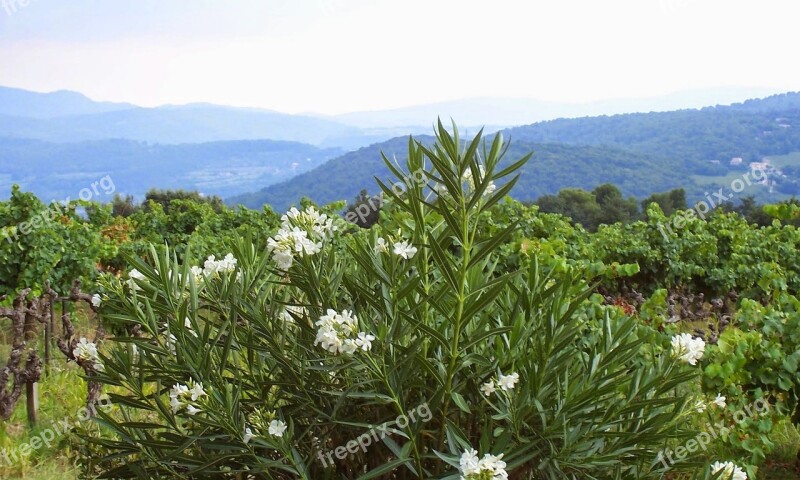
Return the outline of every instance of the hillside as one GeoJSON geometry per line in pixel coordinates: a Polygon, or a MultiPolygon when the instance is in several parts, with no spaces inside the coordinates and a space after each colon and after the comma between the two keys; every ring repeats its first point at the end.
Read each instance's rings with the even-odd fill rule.
{"type": "MultiPolygon", "coordinates": [[[[800,93],[790,93],[728,106],[658,113],[645,113],[556,120],[508,129],[503,132],[512,142],[511,157],[532,150],[535,156],[523,170],[520,184],[515,190],[520,200],[533,200],[544,194],[553,194],[566,187],[590,189],[607,182],[617,184],[626,195],[646,196],[652,193],[679,187],[686,189],[690,201],[700,200],[706,191],[721,187],[719,179],[746,173],[748,163],[769,155],[783,155],[800,150],[800,93]],[[740,166],[729,166],[731,157],[742,157],[746,161],[740,166]]],[[[375,192],[373,176],[385,177],[388,173],[380,160],[380,150],[392,155],[405,151],[407,138],[403,137],[348,153],[289,181],[273,185],[255,193],[231,198],[230,202],[255,207],[268,203],[280,209],[305,196],[322,203],[341,199],[352,200],[363,188],[375,192]]],[[[745,194],[767,199],[755,184],[745,194]]],[[[794,177],[777,181],[798,181],[794,177]]]]}
{"type": "Polygon", "coordinates": [[[257,141],[215,142],[180,145],[163,145],[125,140],[108,140],[58,144],[36,140],[0,139],[0,163],[3,167],[0,176],[0,198],[7,198],[11,185],[15,183],[47,200],[53,199],[76,198],[81,190],[105,175],[111,175],[117,192],[141,196],[150,188],[189,189],[222,196],[234,195],[283,180],[317,166],[326,160],[341,153],[339,149],[321,149],[306,144],[265,140],[257,141]]]}
{"type": "Polygon", "coordinates": [[[682,110],[670,112],[630,114],[573,119],[560,119],[507,129],[507,133],[514,139],[530,142],[550,142],[591,145],[612,145],[650,154],[670,156],[681,161],[676,166],[687,168],[694,173],[715,173],[709,161],[718,160],[724,165],[733,157],[741,157],[748,162],[761,160],[762,156],[786,154],[800,149],[800,93],[790,93],[728,106],[712,107],[695,110],[682,110]]]}
{"type": "MultiPolygon", "coordinates": [[[[645,155],[613,147],[595,146],[578,146],[513,142],[504,161],[508,163],[531,151],[535,153],[532,159],[521,171],[521,177],[515,190],[518,200],[529,201],[564,187],[592,188],[598,184],[609,182],[618,185],[627,194],[646,196],[655,191],[667,190],[683,185],[686,180],[679,172],[669,167],[669,159],[645,155]]],[[[392,179],[380,156],[381,150],[390,157],[395,156],[400,163],[404,162],[408,138],[403,137],[345,154],[288,181],[273,185],[258,192],[231,198],[228,204],[242,204],[251,208],[257,208],[266,203],[281,211],[304,195],[321,204],[339,200],[352,200],[364,188],[376,192],[374,177],[392,179]]],[[[424,143],[430,143],[431,137],[416,137],[424,143]]]]}

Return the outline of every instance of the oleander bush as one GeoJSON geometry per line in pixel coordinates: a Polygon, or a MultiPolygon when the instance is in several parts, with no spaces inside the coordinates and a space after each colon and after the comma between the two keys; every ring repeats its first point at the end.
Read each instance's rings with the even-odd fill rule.
{"type": "MultiPolygon", "coordinates": [[[[527,222],[492,223],[492,208],[515,209],[503,200],[516,182],[515,172],[529,159],[507,160],[501,136],[484,142],[481,134],[464,142],[439,123],[436,142],[430,149],[410,139],[407,163],[402,167],[386,159],[398,182],[379,182],[388,203],[376,228],[356,232],[312,207],[292,210],[282,217],[280,229],[230,243],[230,255],[197,260],[190,250],[151,249],[146,258],[130,258],[132,269],[126,277],[103,276],[101,315],[125,333],[104,342],[92,380],[103,383],[115,408],[97,411],[103,434],[82,432],[81,461],[87,478],[202,478],[331,479],[335,478],[596,479],[663,478],[667,467],[660,453],[694,438],[702,340],[665,336],[592,294],[598,281],[637,273],[635,266],[566,262],[557,244],[536,241],[534,232],[562,222],[555,216],[527,222]]],[[[692,457],[670,466],[670,470],[711,478],[703,459],[692,457]]]]}

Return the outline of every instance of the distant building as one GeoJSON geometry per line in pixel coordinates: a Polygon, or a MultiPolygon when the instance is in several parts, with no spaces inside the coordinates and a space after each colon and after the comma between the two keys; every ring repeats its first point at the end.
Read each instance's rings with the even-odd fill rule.
{"type": "Polygon", "coordinates": [[[732,166],[737,166],[742,164],[743,162],[743,158],[739,157],[733,157],[732,159],[731,157],[730,164],[732,166]]]}

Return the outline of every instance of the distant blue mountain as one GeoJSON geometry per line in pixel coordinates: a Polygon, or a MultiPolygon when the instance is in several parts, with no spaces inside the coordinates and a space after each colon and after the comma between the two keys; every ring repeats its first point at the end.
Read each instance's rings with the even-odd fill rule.
{"type": "Polygon", "coordinates": [[[44,119],[75,115],[97,114],[134,108],[136,106],[126,103],[96,102],[79,93],[68,91],[60,91],[49,93],[40,93],[19,89],[0,86],[0,115],[44,119]]]}

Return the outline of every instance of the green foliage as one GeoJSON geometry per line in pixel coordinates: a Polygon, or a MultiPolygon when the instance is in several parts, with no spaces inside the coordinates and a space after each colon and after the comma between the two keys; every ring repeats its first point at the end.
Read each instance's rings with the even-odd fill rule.
{"type": "Polygon", "coordinates": [[[143,206],[145,208],[149,208],[151,202],[159,204],[166,212],[170,212],[170,206],[173,201],[180,200],[188,200],[196,204],[208,204],[215,212],[219,213],[222,209],[224,204],[221,198],[217,196],[213,196],[207,197],[195,191],[188,191],[180,189],[176,190],[168,190],[152,189],[147,192],[143,206]]]}
{"type": "Polygon", "coordinates": [[[618,188],[610,184],[604,184],[599,186],[591,192],[587,192],[580,189],[563,189],[556,196],[548,195],[539,198],[536,203],[543,213],[555,213],[568,217],[591,232],[595,232],[600,224],[628,223],[638,217],[638,210],[636,200],[632,197],[624,199],[618,188]]]}
{"type": "MultiPolygon", "coordinates": [[[[225,269],[206,265],[205,275],[192,271],[193,253],[150,249],[151,266],[133,258],[130,263],[145,277],[127,282],[106,278],[104,317],[137,326],[137,335],[115,338],[96,379],[115,391],[110,395],[118,410],[98,414],[103,436],[86,435],[82,458],[88,474],[110,477],[259,478],[455,478],[459,455],[470,449],[502,456],[515,478],[663,478],[663,466],[655,459],[660,448],[689,439],[687,387],[700,373],[674,359],[663,336],[591,297],[593,275],[587,268],[541,257],[530,248],[510,262],[502,257],[518,236],[562,221],[557,216],[527,217],[523,227],[515,220],[502,227],[488,222],[495,207],[507,212],[520,208],[519,204],[501,202],[518,178],[508,180],[528,159],[501,163],[505,148],[499,135],[487,145],[479,135],[463,143],[440,124],[432,147],[409,139],[405,169],[385,160],[398,179],[423,170],[425,181],[398,191],[381,182],[388,204],[379,227],[342,236],[343,222],[330,223],[313,209],[289,212],[266,250],[246,238],[233,243],[225,269]],[[355,439],[388,421],[391,433],[360,448],[355,439]],[[356,333],[373,344],[355,343],[356,349],[345,349],[356,333]],[[417,421],[398,421],[410,412],[417,414],[417,421]],[[291,256],[291,265],[281,266],[284,253],[291,256]],[[336,327],[335,342],[326,329],[336,327]],[[195,394],[179,392],[184,384],[195,394]]],[[[675,466],[675,470],[697,469],[703,464],[689,461],[675,466]]]]}
{"type": "Polygon", "coordinates": [[[85,206],[85,202],[75,201],[65,205],[55,202],[47,206],[32,194],[22,192],[14,185],[9,201],[0,203],[0,268],[0,294],[10,294],[22,288],[42,289],[47,282],[60,291],[67,292],[75,279],[88,280],[94,277],[95,261],[100,252],[100,239],[98,231],[76,213],[77,208],[85,206]]]}
{"type": "Polygon", "coordinates": [[[680,188],[681,189],[675,189],[668,192],[654,194],[642,201],[642,208],[645,212],[651,203],[656,203],[665,215],[671,215],[681,210],[687,210],[686,194],[684,189],[680,188]]]}

